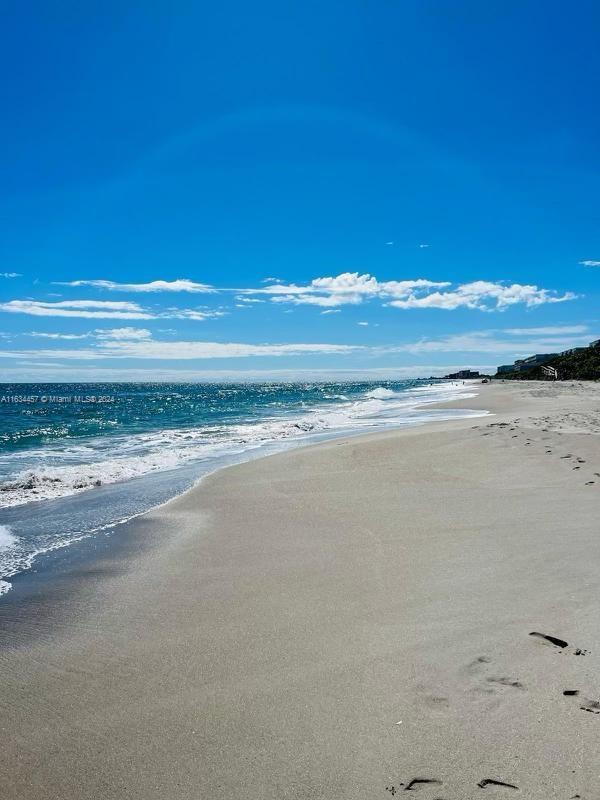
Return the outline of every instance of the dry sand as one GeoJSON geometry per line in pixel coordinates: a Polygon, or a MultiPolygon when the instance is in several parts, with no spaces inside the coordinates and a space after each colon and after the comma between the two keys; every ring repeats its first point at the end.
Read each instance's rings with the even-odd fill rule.
{"type": "Polygon", "coordinates": [[[23,609],[0,602],[0,796],[9,800],[187,799],[201,800],[338,798],[364,800],[415,790],[426,800],[490,797],[599,798],[600,790],[600,385],[505,384],[479,387],[479,397],[462,405],[491,409],[497,416],[326,443],[223,470],[204,480],[196,489],[127,527],[119,555],[101,556],[91,568],[57,578],[55,592],[30,596],[23,609]],[[530,633],[545,633],[566,642],[564,647],[530,633]]]}

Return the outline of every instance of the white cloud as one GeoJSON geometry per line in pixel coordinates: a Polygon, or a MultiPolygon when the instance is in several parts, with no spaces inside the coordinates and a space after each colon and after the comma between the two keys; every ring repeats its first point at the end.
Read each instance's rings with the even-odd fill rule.
{"type": "Polygon", "coordinates": [[[561,326],[552,326],[525,328],[512,328],[504,329],[504,332],[516,336],[528,335],[579,334],[586,333],[589,329],[587,325],[565,325],[561,326]]]}
{"type": "Polygon", "coordinates": [[[594,260],[585,260],[578,262],[578,263],[587,267],[596,267],[600,266],[600,261],[594,260]]]}
{"type": "Polygon", "coordinates": [[[420,296],[412,293],[408,298],[390,301],[389,305],[400,309],[429,308],[452,310],[461,307],[480,310],[504,310],[510,306],[523,303],[526,307],[532,307],[547,303],[556,303],[576,299],[576,294],[567,291],[564,295],[557,295],[555,292],[532,285],[512,284],[508,285],[503,283],[484,281],[475,281],[470,283],[460,285],[454,289],[442,292],[436,291],[420,296]]]}
{"type": "Polygon", "coordinates": [[[320,307],[333,307],[350,304],[359,304],[363,301],[363,297],[359,294],[343,294],[325,295],[299,293],[295,294],[277,295],[272,298],[272,302],[297,305],[312,305],[320,307]]]}
{"type": "Polygon", "coordinates": [[[113,329],[123,334],[114,336],[109,340],[103,340],[95,347],[76,350],[60,349],[25,350],[21,351],[0,351],[0,357],[11,358],[48,358],[94,360],[112,358],[156,359],[161,360],[178,360],[230,358],[294,356],[312,354],[345,354],[361,350],[360,346],[321,343],[268,344],[228,343],[192,341],[156,341],[144,335],[130,336],[121,332],[134,329],[113,329]]]}
{"type": "Polygon", "coordinates": [[[25,314],[41,317],[68,317],[73,318],[146,320],[163,318],[174,319],[189,319],[199,321],[203,321],[224,316],[226,312],[220,310],[202,309],[181,309],[174,307],[169,308],[163,311],[150,311],[133,302],[117,301],[76,300],[54,302],[30,300],[13,300],[6,303],[0,303],[0,311],[25,314]]]}
{"type": "Polygon", "coordinates": [[[121,328],[97,329],[93,331],[82,334],[74,334],[54,332],[40,332],[34,331],[28,332],[22,335],[38,338],[54,340],[80,340],[94,338],[100,340],[145,340],[151,338],[151,331],[147,329],[128,327],[121,328]]]}
{"type": "Polygon", "coordinates": [[[7,278],[12,278],[21,277],[21,274],[16,272],[0,272],[0,277],[7,278]]]}
{"type": "MultiPolygon", "coordinates": [[[[285,283],[275,278],[265,278],[263,287],[245,288],[218,288],[184,279],[169,281],[159,280],[141,284],[125,283],[103,280],[78,280],[65,284],[71,286],[90,286],[112,290],[139,292],[233,292],[238,305],[266,302],[260,296],[266,296],[271,302],[288,305],[309,305],[332,309],[345,305],[357,305],[376,299],[389,306],[402,309],[438,309],[451,310],[463,308],[485,311],[500,311],[517,304],[533,307],[548,303],[557,303],[575,299],[576,295],[572,292],[559,293],[536,285],[479,280],[456,285],[449,281],[437,281],[423,278],[380,281],[369,273],[345,272],[334,276],[318,277],[306,284],[285,283]]],[[[225,312],[219,310],[197,309],[169,309],[170,314],[137,309],[151,317],[170,316],[200,320],[222,316],[225,312]]],[[[0,310],[16,310],[0,306],[0,310]]],[[[590,265],[600,262],[580,262],[590,265]]],[[[420,248],[430,247],[421,243],[420,248]]]]}
{"type": "Polygon", "coordinates": [[[535,336],[535,329],[522,329],[524,333],[524,338],[505,338],[502,330],[478,331],[459,334],[433,339],[424,338],[415,342],[388,347],[380,348],[380,352],[406,352],[416,354],[431,352],[446,352],[493,353],[510,355],[559,352],[574,347],[586,345],[590,338],[589,334],[574,336],[569,335],[561,336],[535,336]]]}
{"type": "MultiPolygon", "coordinates": [[[[549,326],[545,328],[494,329],[470,332],[394,345],[371,347],[325,343],[261,344],[184,341],[155,341],[148,329],[128,327],[96,330],[85,335],[96,340],[93,346],[80,349],[39,349],[0,351],[0,357],[22,359],[100,360],[109,359],[152,359],[170,361],[199,359],[294,356],[322,354],[337,355],[353,353],[378,357],[400,353],[419,355],[425,353],[479,353],[494,354],[509,358],[541,352],[556,352],[587,344],[592,336],[585,326],[549,326]]],[[[48,334],[48,338],[71,338],[68,334],[48,334]]]]}
{"type": "Polygon", "coordinates": [[[152,338],[151,331],[147,329],[128,327],[105,329],[98,329],[94,332],[97,339],[102,340],[120,341],[123,340],[129,341],[140,340],[148,340],[152,338]]]}
{"type": "Polygon", "coordinates": [[[272,302],[294,305],[311,305],[328,308],[333,308],[345,305],[358,305],[372,299],[378,299],[390,306],[403,309],[430,308],[452,310],[462,308],[491,311],[502,310],[519,303],[529,307],[575,299],[576,295],[570,291],[561,295],[553,291],[533,285],[479,280],[464,284],[454,285],[447,281],[435,281],[422,278],[394,281],[379,281],[372,275],[346,272],[336,276],[315,278],[309,284],[282,284],[270,285],[263,288],[238,290],[238,294],[264,294],[269,296],[272,302]]]}
{"type": "Polygon", "coordinates": [[[54,340],[80,340],[89,338],[92,334],[77,334],[55,333],[38,332],[33,331],[23,334],[32,337],[49,339],[54,340]]]}
{"type": "Polygon", "coordinates": [[[428,244],[422,243],[424,244],[420,244],[417,246],[421,249],[425,249],[430,247],[430,245],[428,244]]]}
{"type": "Polygon", "coordinates": [[[366,327],[369,326],[369,323],[365,321],[361,321],[357,323],[360,326],[366,327]]]}
{"type": "Polygon", "coordinates": [[[59,285],[76,287],[87,286],[115,291],[134,292],[180,292],[203,293],[212,293],[216,290],[210,285],[194,282],[188,279],[178,279],[173,281],[157,280],[145,283],[120,283],[109,280],[78,280],[67,282],[55,282],[59,285]]]}
{"type": "Polygon", "coordinates": [[[52,369],[60,368],[64,368],[64,365],[57,364],[53,362],[35,362],[23,361],[18,363],[19,367],[31,367],[54,368],[52,369]]]}
{"type": "Polygon", "coordinates": [[[326,315],[337,314],[341,313],[341,309],[326,309],[328,310],[321,311],[320,314],[322,315],[326,315]]]}
{"type": "Polygon", "coordinates": [[[151,341],[153,342],[133,342],[122,343],[112,352],[122,356],[137,358],[183,359],[203,359],[245,357],[254,356],[277,356],[311,354],[342,354],[352,352],[360,348],[354,346],[330,344],[257,344],[235,343],[199,342],[188,341],[168,342],[151,341]]]}
{"type": "Polygon", "coordinates": [[[270,295],[273,302],[300,305],[314,305],[322,307],[335,307],[343,305],[356,305],[373,298],[406,298],[412,294],[451,285],[447,282],[432,281],[424,279],[379,282],[375,277],[368,274],[351,273],[347,272],[334,276],[316,278],[306,285],[290,284],[277,284],[258,289],[247,289],[239,291],[249,295],[262,294],[270,295]]]}
{"type": "Polygon", "coordinates": [[[51,302],[28,300],[13,300],[5,303],[0,303],[0,311],[26,314],[34,316],[53,317],[133,319],[151,319],[152,315],[141,308],[138,304],[129,302],[116,302],[85,300],[79,300],[51,302]]]}
{"type": "Polygon", "coordinates": [[[157,315],[157,317],[176,319],[189,319],[197,321],[204,321],[208,319],[213,319],[225,316],[227,312],[218,310],[202,309],[185,309],[171,308],[166,311],[157,315]]]}
{"type": "Polygon", "coordinates": [[[264,303],[265,301],[257,298],[253,298],[245,296],[236,295],[234,299],[241,303],[250,304],[257,304],[264,303]]]}

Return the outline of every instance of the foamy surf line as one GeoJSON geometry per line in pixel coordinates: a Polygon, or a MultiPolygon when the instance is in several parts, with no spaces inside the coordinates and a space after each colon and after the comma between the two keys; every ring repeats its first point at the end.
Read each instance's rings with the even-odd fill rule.
{"type": "Polygon", "coordinates": [[[301,439],[315,435],[415,423],[419,421],[412,418],[422,405],[453,399],[467,399],[475,395],[459,391],[455,386],[442,384],[421,387],[399,392],[381,386],[367,392],[358,401],[342,397],[341,402],[312,409],[294,420],[286,416],[269,418],[256,422],[230,425],[225,428],[219,424],[196,429],[190,428],[152,431],[135,435],[98,437],[68,446],[53,446],[11,454],[12,460],[18,463],[19,458],[37,463],[35,468],[17,471],[10,477],[0,482],[0,509],[67,496],[152,473],[173,470],[190,463],[211,460],[284,441],[301,439]]]}
{"type": "MultiPolygon", "coordinates": [[[[54,490],[47,496],[35,496],[35,508],[53,509],[45,518],[37,512],[33,516],[33,504],[28,500],[17,502],[3,513],[9,517],[11,529],[5,528],[4,549],[0,548],[0,594],[6,594],[12,586],[7,579],[28,571],[41,556],[89,538],[101,531],[109,533],[118,526],[166,503],[190,489],[207,475],[225,467],[300,446],[340,437],[452,419],[481,416],[489,412],[467,410],[426,410],[428,405],[445,401],[466,400],[477,395],[461,387],[438,384],[399,393],[381,386],[366,392],[359,401],[342,400],[340,404],[312,410],[294,420],[287,417],[234,426],[236,435],[228,441],[213,442],[208,454],[206,446],[198,459],[198,439],[206,435],[206,431],[158,431],[143,435],[144,445],[148,449],[148,441],[163,448],[174,442],[175,455],[168,453],[168,467],[162,460],[149,469],[143,460],[154,459],[153,451],[146,451],[136,464],[134,452],[141,442],[130,443],[128,456],[120,460],[115,479],[103,482],[96,491],[98,470],[107,466],[101,462],[82,466],[92,485],[84,485],[75,465],[65,468],[73,470],[74,486],[58,476],[64,465],[48,467],[46,484],[54,490]],[[186,481],[165,481],[160,475],[178,476],[184,470],[192,476],[186,481]],[[124,478],[123,462],[136,465],[124,478]],[[148,481],[152,481],[145,495],[141,496],[148,481]]],[[[26,488],[36,484],[27,475],[26,488]]]]}
{"type": "MultiPolygon", "coordinates": [[[[0,525],[0,574],[4,577],[11,577],[13,566],[10,559],[10,554],[16,547],[18,540],[12,533],[8,526],[0,525]]],[[[11,590],[12,584],[6,580],[0,579],[0,596],[11,590]]]]}

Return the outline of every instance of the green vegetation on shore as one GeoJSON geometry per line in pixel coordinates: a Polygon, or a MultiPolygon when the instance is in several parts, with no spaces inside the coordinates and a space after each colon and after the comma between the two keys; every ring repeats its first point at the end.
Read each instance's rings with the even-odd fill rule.
{"type": "MultiPolygon", "coordinates": [[[[548,366],[556,367],[559,380],[600,380],[600,346],[585,348],[572,352],[559,355],[547,362],[548,366]]],[[[503,373],[496,376],[498,378],[513,380],[528,380],[549,379],[544,373],[540,364],[529,369],[521,369],[517,371],[503,373]]]]}

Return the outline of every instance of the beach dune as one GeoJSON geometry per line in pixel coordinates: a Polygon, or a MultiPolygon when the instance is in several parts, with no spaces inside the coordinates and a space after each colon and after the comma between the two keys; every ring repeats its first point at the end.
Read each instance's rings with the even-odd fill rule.
{"type": "Polygon", "coordinates": [[[58,575],[53,592],[43,588],[16,602],[0,603],[0,794],[6,799],[181,798],[198,800],[367,799],[414,791],[431,800],[521,796],[534,799],[600,797],[600,385],[522,384],[479,386],[477,398],[456,405],[493,411],[490,416],[328,442],[224,469],[171,503],[123,527],[115,552],[103,548],[95,564],[58,575]]]}

